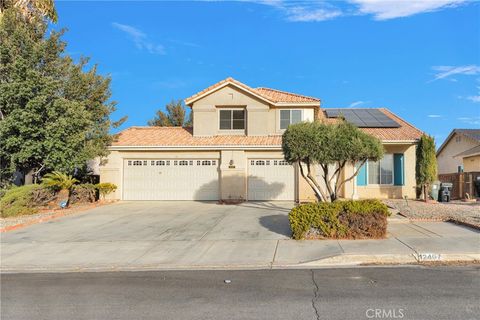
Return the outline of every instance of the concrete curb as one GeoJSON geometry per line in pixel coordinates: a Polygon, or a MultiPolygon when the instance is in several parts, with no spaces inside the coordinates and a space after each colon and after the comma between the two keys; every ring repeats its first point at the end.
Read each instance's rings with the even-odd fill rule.
{"type": "Polygon", "coordinates": [[[255,270],[278,269],[293,269],[326,268],[355,266],[390,265],[408,265],[435,262],[445,262],[476,263],[480,262],[480,253],[472,254],[440,254],[440,260],[422,260],[415,254],[408,254],[354,255],[345,254],[308,262],[296,263],[265,264],[237,265],[141,265],[135,266],[131,265],[117,266],[116,265],[65,267],[59,267],[55,268],[49,267],[26,266],[16,267],[1,267],[0,273],[58,273],[81,272],[101,272],[140,271],[157,271],[180,270],[255,270]]]}

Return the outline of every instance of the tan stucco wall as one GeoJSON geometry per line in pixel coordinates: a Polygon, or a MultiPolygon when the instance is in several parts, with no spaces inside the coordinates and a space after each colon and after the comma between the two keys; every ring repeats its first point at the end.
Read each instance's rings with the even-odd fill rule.
{"type": "Polygon", "coordinates": [[[306,122],[314,120],[314,109],[319,107],[306,107],[290,106],[274,107],[262,100],[232,86],[226,86],[194,102],[192,106],[193,118],[193,136],[235,135],[262,136],[280,134],[284,131],[280,129],[280,109],[299,109],[303,110],[303,118],[306,122]],[[219,110],[223,108],[242,108],[246,110],[246,123],[245,130],[219,130],[219,110]]]}
{"type": "Polygon", "coordinates": [[[480,155],[475,156],[467,157],[463,158],[464,172],[480,172],[480,155]]]}
{"type": "Polygon", "coordinates": [[[221,199],[228,200],[245,200],[246,198],[247,179],[246,174],[247,170],[246,166],[247,164],[246,153],[242,150],[225,150],[221,152],[220,170],[221,174],[220,188],[221,190],[221,199]]]}
{"type": "Polygon", "coordinates": [[[479,145],[477,144],[479,143],[462,135],[454,134],[451,138],[447,144],[441,151],[437,156],[438,170],[438,174],[457,173],[458,171],[458,166],[463,165],[463,159],[460,157],[453,157],[460,153],[479,145]],[[460,142],[455,141],[457,136],[460,136],[460,142]]]}
{"type": "MultiPolygon", "coordinates": [[[[220,199],[239,199],[243,200],[247,198],[248,159],[274,159],[283,158],[282,151],[267,151],[224,150],[220,151],[116,151],[112,151],[105,162],[100,165],[100,182],[110,182],[117,185],[117,191],[109,196],[110,199],[121,199],[123,190],[123,159],[173,159],[177,158],[192,159],[219,159],[220,167],[219,173],[220,185],[220,199]]],[[[386,153],[404,153],[405,159],[405,186],[354,186],[354,180],[347,183],[340,193],[340,197],[351,198],[355,197],[362,198],[402,198],[407,195],[410,199],[415,197],[415,145],[386,145],[386,153]]],[[[291,181],[296,185],[295,198],[302,202],[315,201],[316,197],[312,189],[300,174],[298,168],[295,168],[295,181],[291,181]]],[[[351,176],[354,167],[348,166],[345,170],[345,176],[351,176]]],[[[313,174],[317,173],[313,167],[313,174]]]]}
{"type": "MultiPolygon", "coordinates": [[[[371,185],[363,186],[356,186],[356,182],[355,179],[345,184],[344,191],[344,197],[349,198],[358,198],[362,199],[371,198],[377,198],[381,199],[392,198],[402,198],[406,196],[413,199],[416,198],[416,191],[415,189],[416,185],[415,176],[416,156],[415,151],[417,145],[412,144],[408,145],[384,145],[386,153],[404,153],[404,166],[405,182],[404,186],[371,185]]],[[[347,177],[353,173],[354,168],[350,165],[345,171],[347,177]]]]}
{"type": "MultiPolygon", "coordinates": [[[[123,164],[125,159],[200,159],[204,158],[209,159],[218,159],[220,164],[219,174],[220,184],[219,194],[221,199],[228,200],[245,200],[247,197],[247,181],[248,173],[247,171],[248,159],[279,159],[283,159],[283,155],[281,151],[256,151],[234,150],[223,150],[221,151],[136,151],[112,151],[105,161],[100,166],[100,178],[101,182],[110,182],[115,184],[118,188],[116,192],[109,195],[107,199],[122,199],[123,187],[123,164]]],[[[297,183],[293,180],[292,183],[297,183]]]]}

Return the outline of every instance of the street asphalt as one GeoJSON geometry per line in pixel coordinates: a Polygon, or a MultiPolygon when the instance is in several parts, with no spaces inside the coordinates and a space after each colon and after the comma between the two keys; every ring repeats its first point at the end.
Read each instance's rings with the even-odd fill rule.
{"type": "Polygon", "coordinates": [[[148,272],[1,274],[1,320],[38,319],[58,320],[109,319],[129,320],[136,319],[342,319],[480,319],[480,266],[455,267],[372,267],[302,270],[210,271],[156,271],[148,272]]]}

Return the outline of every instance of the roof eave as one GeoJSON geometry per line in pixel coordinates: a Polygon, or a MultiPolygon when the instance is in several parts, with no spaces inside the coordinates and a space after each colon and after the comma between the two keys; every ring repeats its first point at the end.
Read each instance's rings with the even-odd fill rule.
{"type": "Polygon", "coordinates": [[[202,146],[112,146],[108,147],[108,150],[113,151],[136,151],[140,150],[151,151],[165,151],[188,150],[223,150],[227,149],[242,150],[281,150],[281,145],[204,145],[202,146]]]}

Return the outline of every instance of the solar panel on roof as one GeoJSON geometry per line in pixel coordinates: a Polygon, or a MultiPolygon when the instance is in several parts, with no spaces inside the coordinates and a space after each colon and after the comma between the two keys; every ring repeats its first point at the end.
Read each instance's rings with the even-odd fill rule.
{"type": "Polygon", "coordinates": [[[359,127],[384,128],[397,128],[401,126],[395,121],[379,110],[377,109],[325,109],[328,118],[338,118],[341,114],[345,119],[346,121],[355,125],[359,127]]]}

